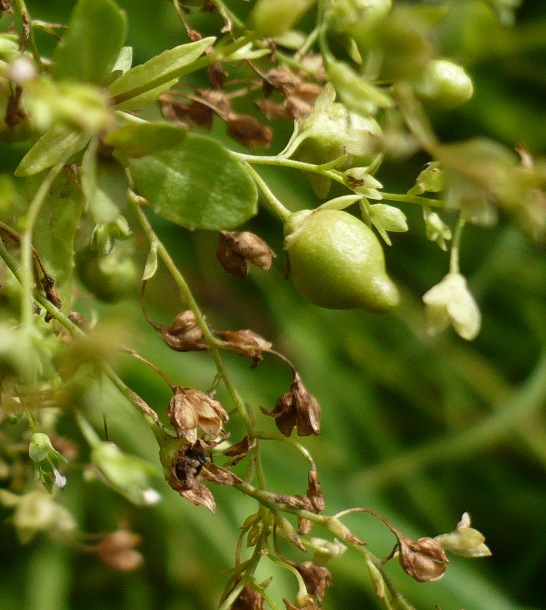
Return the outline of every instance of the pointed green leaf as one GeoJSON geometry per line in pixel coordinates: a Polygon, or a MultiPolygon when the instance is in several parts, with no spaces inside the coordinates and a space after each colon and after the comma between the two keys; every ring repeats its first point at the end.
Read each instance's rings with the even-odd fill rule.
{"type": "Polygon", "coordinates": [[[149,122],[134,124],[124,125],[109,132],[105,135],[104,140],[105,144],[112,147],[117,151],[130,158],[137,158],[163,150],[177,147],[181,145],[186,135],[186,130],[184,127],[162,122],[149,122]]]}
{"type": "Polygon", "coordinates": [[[79,0],[71,15],[67,32],[54,51],[54,73],[59,78],[102,84],[107,80],[125,40],[127,26],[125,12],[119,9],[113,0],[79,0]]]}
{"type": "Polygon", "coordinates": [[[113,98],[113,102],[118,110],[129,110],[141,107],[154,102],[160,94],[171,88],[186,71],[187,66],[200,57],[204,51],[210,47],[215,41],[215,37],[209,37],[198,41],[173,48],[158,55],[143,64],[134,67],[112,83],[107,89],[113,98]]]}
{"type": "Polygon", "coordinates": [[[36,142],[23,158],[14,173],[17,176],[31,176],[57,164],[64,159],[68,159],[72,155],[81,150],[88,142],[90,136],[68,126],[57,124],[44,133],[36,142]]]}
{"type": "MultiPolygon", "coordinates": [[[[66,173],[61,173],[54,182],[51,188],[46,202],[41,208],[35,225],[34,236],[34,245],[45,267],[47,274],[52,277],[55,283],[55,287],[61,299],[63,312],[70,311],[71,288],[73,272],[73,246],[74,238],[79,222],[83,201],[81,191],[78,187],[77,182],[66,173]]],[[[42,180],[37,176],[30,179],[29,189],[37,188],[42,180]]]]}
{"type": "Polygon", "coordinates": [[[192,230],[197,229],[215,230],[233,228],[243,223],[256,213],[257,199],[257,192],[255,184],[239,162],[218,142],[210,138],[189,133],[183,145],[175,150],[130,160],[129,165],[135,185],[140,194],[146,198],[155,212],[170,221],[192,230]]]}

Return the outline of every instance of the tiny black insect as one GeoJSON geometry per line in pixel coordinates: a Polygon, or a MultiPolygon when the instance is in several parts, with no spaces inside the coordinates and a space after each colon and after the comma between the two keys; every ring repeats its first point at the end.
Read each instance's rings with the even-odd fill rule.
{"type": "Polygon", "coordinates": [[[173,468],[176,478],[180,484],[181,490],[189,490],[193,488],[202,469],[206,461],[203,449],[199,442],[193,445],[189,445],[179,453],[173,468]]]}

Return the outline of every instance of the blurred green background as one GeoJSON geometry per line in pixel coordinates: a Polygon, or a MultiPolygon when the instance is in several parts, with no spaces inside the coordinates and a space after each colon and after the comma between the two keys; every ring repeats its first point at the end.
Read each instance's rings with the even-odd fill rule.
{"type": "MultiPolygon", "coordinates": [[[[546,590],[543,572],[546,559],[546,260],[544,248],[530,243],[503,220],[493,229],[470,227],[464,232],[461,265],[483,314],[483,329],[474,343],[465,343],[449,331],[433,339],[427,335],[420,296],[447,273],[447,256],[425,239],[420,210],[404,207],[411,231],[395,235],[387,262],[403,293],[403,305],[396,315],[378,318],[362,312],[330,312],[305,303],[284,278],[281,227],[265,208],[249,227],[268,241],[279,255],[272,271],[253,270],[247,281],[227,275],[215,261],[216,235],[198,232],[193,234],[158,220],[154,225],[181,267],[213,327],[223,329],[251,328],[270,340],[295,363],[309,390],[319,399],[323,413],[322,435],[304,442],[316,459],[329,514],[353,506],[367,506],[383,514],[408,536],[417,537],[451,531],[466,510],[494,553],[491,558],[476,560],[453,558],[444,579],[426,585],[411,581],[395,562],[387,571],[418,609],[512,610],[546,608],[546,590]]],[[[125,523],[143,536],[144,566],[134,573],[120,574],[106,569],[96,558],[43,536],[21,547],[7,521],[0,526],[0,610],[136,609],[167,610],[202,610],[214,608],[233,562],[238,528],[255,507],[252,502],[231,489],[215,489],[217,515],[191,505],[162,484],[163,502],[156,507],[137,510],[98,483],[83,483],[79,472],[69,472],[63,500],[85,532],[105,532],[125,523]]],[[[444,32],[444,47],[468,65],[477,89],[474,99],[459,110],[431,117],[443,141],[487,134],[511,147],[522,142],[533,155],[546,155],[546,2],[527,0],[517,14],[516,26],[510,30],[483,28],[483,23],[468,18],[477,2],[459,2],[460,21],[444,32]]],[[[179,384],[207,389],[215,372],[207,355],[171,353],[143,321],[137,305],[126,301],[100,313],[125,325],[126,340],[179,384]]],[[[169,1],[117,0],[128,13],[130,40],[138,62],[187,39],[169,1]]],[[[270,357],[252,371],[247,362],[228,354],[225,360],[247,403],[271,408],[290,383],[289,371],[270,357]]],[[[335,580],[324,601],[326,609],[382,607],[373,596],[364,563],[350,551],[330,565],[335,580]]],[[[157,461],[155,440],[138,415],[106,388],[101,408],[107,417],[109,436],[123,448],[157,461]]],[[[305,493],[306,465],[298,454],[272,444],[263,448],[269,489],[285,493],[305,493]]],[[[142,365],[121,358],[115,363],[126,381],[163,415],[171,393],[161,380],[142,365]]],[[[262,171],[274,191],[291,209],[315,204],[306,182],[293,172],[262,171]]],[[[163,273],[150,286],[149,298],[151,317],[167,325],[179,309],[175,287],[163,273]]],[[[377,555],[387,555],[396,541],[380,522],[362,515],[346,521],[377,555]]],[[[379,176],[388,192],[406,192],[427,159],[419,156],[401,164],[387,163],[379,176]]],[[[26,2],[34,18],[65,22],[73,1],[26,2]]],[[[274,597],[295,597],[293,577],[265,561],[259,576],[275,575],[269,589],[274,597]]],[[[191,21],[198,28],[211,18],[213,32],[220,21],[199,13],[191,21]]],[[[291,127],[280,127],[274,146],[282,147],[291,127]]],[[[249,10],[240,0],[231,0],[235,10],[249,10]]],[[[78,438],[68,419],[63,432],[78,438]]],[[[240,431],[235,421],[231,437],[236,440],[240,431]]],[[[274,430],[268,420],[261,427],[274,430]]]]}

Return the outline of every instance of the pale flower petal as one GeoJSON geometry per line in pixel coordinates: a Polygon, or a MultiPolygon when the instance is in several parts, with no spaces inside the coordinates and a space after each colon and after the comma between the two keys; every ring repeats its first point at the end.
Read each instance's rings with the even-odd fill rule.
{"type": "Polygon", "coordinates": [[[460,273],[448,273],[441,282],[433,287],[423,295],[423,300],[427,308],[427,314],[429,325],[429,333],[434,334],[442,330],[451,322],[455,330],[463,339],[472,340],[477,336],[481,326],[481,314],[475,301],[468,289],[466,279],[460,273]]]}

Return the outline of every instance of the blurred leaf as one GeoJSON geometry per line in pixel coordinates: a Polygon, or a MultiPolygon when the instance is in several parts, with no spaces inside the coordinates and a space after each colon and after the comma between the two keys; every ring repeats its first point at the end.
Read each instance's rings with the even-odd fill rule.
{"type": "Polygon", "coordinates": [[[81,150],[86,144],[90,137],[70,127],[63,125],[55,125],[43,134],[22,159],[14,173],[17,176],[30,176],[38,173],[55,165],[62,160],[81,150]]]}
{"type": "Polygon", "coordinates": [[[125,13],[119,9],[112,0],[79,0],[71,15],[66,34],[57,46],[54,53],[54,74],[60,79],[69,79],[99,84],[103,84],[109,75],[125,40],[127,27],[125,13]]]}
{"type": "Polygon", "coordinates": [[[127,157],[136,158],[151,154],[163,150],[177,147],[181,145],[186,135],[186,131],[185,127],[166,123],[154,122],[134,124],[125,125],[108,132],[104,138],[104,144],[111,146],[127,157]]]}
{"type": "Polygon", "coordinates": [[[52,185],[47,202],[42,206],[35,225],[34,238],[34,245],[41,258],[47,272],[54,280],[65,312],[70,311],[72,292],[72,284],[74,253],[73,248],[74,237],[79,224],[83,201],[81,192],[76,183],[68,173],[61,173],[52,185]]]}

